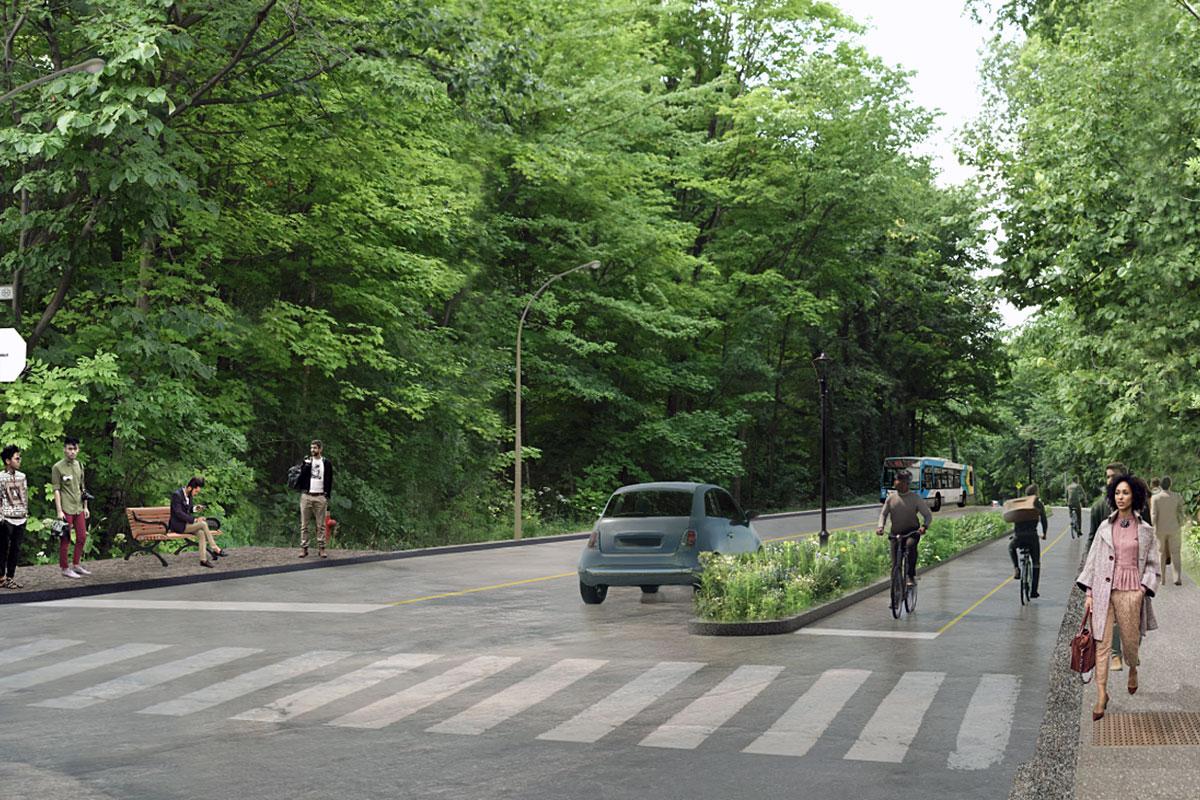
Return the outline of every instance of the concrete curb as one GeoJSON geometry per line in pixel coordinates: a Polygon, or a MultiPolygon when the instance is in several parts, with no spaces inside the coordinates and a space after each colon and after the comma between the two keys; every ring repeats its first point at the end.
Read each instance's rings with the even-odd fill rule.
{"type": "MultiPolygon", "coordinates": [[[[1039,730],[1034,757],[1018,767],[1008,800],[1074,800],[1076,771],[1080,734],[1080,705],[1082,701],[1083,685],[1078,675],[1070,670],[1070,642],[1077,632],[1083,617],[1084,595],[1073,583],[1067,605],[1048,669],[1049,683],[1046,710],[1039,730]]],[[[1086,551],[1080,563],[1080,570],[1087,555],[1086,551]]]]}
{"type": "MultiPolygon", "coordinates": [[[[415,558],[438,555],[470,552],[586,539],[590,533],[574,533],[551,536],[444,546],[403,551],[394,551],[322,561],[318,558],[310,562],[216,572],[196,573],[88,586],[77,586],[0,595],[0,605],[29,603],[130,591],[169,586],[175,586],[351,565],[415,558]]],[[[236,548],[230,551],[235,555],[231,558],[236,558],[236,548]]]]}
{"type": "MultiPolygon", "coordinates": [[[[688,630],[691,634],[709,636],[744,636],[771,635],[789,633],[833,614],[849,606],[890,588],[890,577],[840,596],[833,600],[805,611],[798,615],[780,620],[736,622],[713,622],[694,618],[688,622],[688,630]]],[[[917,573],[923,574],[991,544],[1010,535],[1006,532],[992,539],[979,542],[962,550],[943,561],[918,568],[917,573]]]]}

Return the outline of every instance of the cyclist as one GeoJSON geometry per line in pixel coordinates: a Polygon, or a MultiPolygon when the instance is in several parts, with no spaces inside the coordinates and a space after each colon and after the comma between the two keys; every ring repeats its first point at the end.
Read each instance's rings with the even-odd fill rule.
{"type": "Polygon", "coordinates": [[[1066,487],[1067,504],[1071,523],[1072,536],[1078,536],[1082,534],[1081,524],[1082,516],[1082,504],[1084,500],[1084,490],[1074,475],[1071,482],[1066,487]]]}
{"type": "MultiPolygon", "coordinates": [[[[1009,553],[1014,569],[1014,579],[1020,580],[1020,571],[1017,552],[1020,547],[1030,551],[1033,565],[1030,598],[1039,597],[1038,590],[1040,571],[1040,544],[1037,533],[1038,519],[1014,523],[1014,533],[1009,546],[1009,553]]],[[[1044,506],[1040,499],[1035,499],[1035,505],[1038,511],[1042,529],[1041,539],[1045,540],[1047,532],[1047,518],[1044,506]]],[[[1025,489],[1026,496],[1038,496],[1038,486],[1032,482],[1025,489]]]]}
{"type": "Polygon", "coordinates": [[[919,539],[926,531],[932,519],[932,514],[925,500],[915,493],[909,491],[911,476],[907,471],[897,471],[893,485],[896,493],[889,495],[881,510],[876,531],[877,535],[883,535],[885,525],[890,515],[891,523],[892,556],[895,561],[900,536],[908,535],[907,542],[908,559],[906,580],[908,586],[914,586],[917,560],[917,550],[919,539]],[[923,522],[918,522],[918,514],[922,517],[923,522]]]}

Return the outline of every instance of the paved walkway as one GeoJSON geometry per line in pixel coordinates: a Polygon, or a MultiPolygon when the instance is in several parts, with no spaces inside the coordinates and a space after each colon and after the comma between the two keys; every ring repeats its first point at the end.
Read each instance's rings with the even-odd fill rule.
{"type": "Polygon", "coordinates": [[[1182,587],[1169,582],[1162,586],[1154,600],[1159,629],[1147,634],[1142,644],[1138,694],[1131,696],[1126,692],[1127,671],[1110,673],[1109,685],[1110,699],[1107,716],[1099,724],[1091,721],[1091,709],[1095,701],[1095,687],[1085,687],[1080,712],[1080,744],[1078,754],[1075,797],[1081,800],[1150,800],[1195,797],[1200,785],[1200,743],[1189,745],[1148,744],[1115,746],[1100,743],[1102,735],[1120,725],[1127,731],[1145,734],[1150,730],[1154,712],[1182,712],[1192,714],[1190,727],[1193,738],[1200,733],[1200,641],[1194,628],[1200,617],[1200,588],[1186,575],[1182,587]]]}

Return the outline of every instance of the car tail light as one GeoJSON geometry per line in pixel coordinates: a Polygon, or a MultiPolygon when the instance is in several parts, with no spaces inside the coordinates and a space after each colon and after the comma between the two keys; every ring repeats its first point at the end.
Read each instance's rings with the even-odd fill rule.
{"type": "Polygon", "coordinates": [[[598,531],[593,530],[589,536],[587,543],[587,549],[596,549],[598,542],[598,531]]]}
{"type": "Polygon", "coordinates": [[[697,535],[695,529],[690,529],[685,532],[683,542],[685,547],[695,547],[697,535]]]}

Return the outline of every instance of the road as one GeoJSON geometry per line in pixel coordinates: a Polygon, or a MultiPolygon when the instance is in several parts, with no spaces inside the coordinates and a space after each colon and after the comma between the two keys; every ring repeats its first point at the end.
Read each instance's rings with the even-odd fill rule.
{"type": "MultiPolygon", "coordinates": [[[[1083,545],[1065,534],[1066,513],[1052,516],[1040,600],[1022,609],[1009,570],[1004,540],[923,575],[916,614],[893,621],[882,593],[789,636],[713,638],[688,635],[691,590],[671,587],[644,598],[637,589],[613,589],[602,606],[583,605],[573,572],[580,541],[419,558],[125,593],[38,605],[0,607],[0,797],[151,799],[204,797],[297,798],[760,798],[790,796],[871,800],[898,796],[1005,798],[1016,766],[1031,755],[1046,696],[1046,669],[1083,545]]],[[[818,516],[756,522],[764,538],[799,535],[819,528],[818,516]]],[[[874,510],[831,512],[832,530],[873,527],[874,510]]]]}

